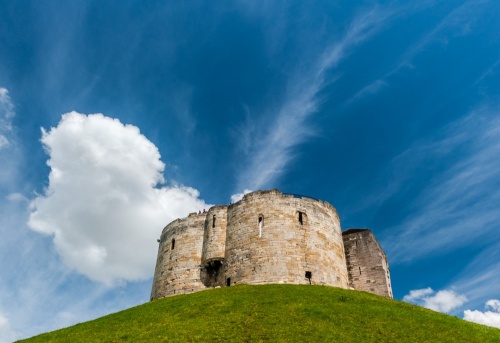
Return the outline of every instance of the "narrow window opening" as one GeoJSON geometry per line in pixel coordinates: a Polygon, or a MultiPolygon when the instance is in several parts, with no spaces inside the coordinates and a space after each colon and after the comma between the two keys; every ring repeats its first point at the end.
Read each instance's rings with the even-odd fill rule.
{"type": "Polygon", "coordinates": [[[227,287],[231,286],[231,278],[227,278],[226,281],[226,286],[229,286],[227,287]]]}
{"type": "Polygon", "coordinates": [[[171,244],[171,250],[174,250],[175,246],[175,239],[172,239],[171,244]]]}
{"type": "Polygon", "coordinates": [[[301,225],[302,227],[303,223],[303,214],[302,212],[298,212],[298,219],[299,225],[301,225]]]}
{"type": "Polygon", "coordinates": [[[212,229],[213,228],[215,228],[216,216],[217,215],[213,215],[212,229]]]}
{"type": "Polygon", "coordinates": [[[263,215],[259,215],[259,219],[258,223],[259,227],[259,237],[262,237],[262,233],[263,221],[263,215]]]}
{"type": "Polygon", "coordinates": [[[359,273],[361,276],[362,271],[361,273],[361,267],[357,267],[359,268],[359,273]]]}

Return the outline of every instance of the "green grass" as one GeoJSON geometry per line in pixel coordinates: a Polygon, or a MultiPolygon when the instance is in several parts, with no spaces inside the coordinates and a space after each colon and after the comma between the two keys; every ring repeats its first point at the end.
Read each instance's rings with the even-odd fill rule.
{"type": "Polygon", "coordinates": [[[308,342],[500,342],[500,330],[464,321],[458,318],[442,314],[402,302],[391,300],[368,293],[321,286],[269,285],[252,286],[242,285],[232,287],[209,290],[188,295],[180,295],[155,301],[84,323],[24,340],[25,342],[308,342]]]}

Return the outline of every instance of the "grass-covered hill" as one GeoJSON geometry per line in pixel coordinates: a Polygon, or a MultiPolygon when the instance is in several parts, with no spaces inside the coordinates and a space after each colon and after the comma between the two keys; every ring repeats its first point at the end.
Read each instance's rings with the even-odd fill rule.
{"type": "Polygon", "coordinates": [[[252,286],[243,285],[210,290],[188,295],[180,295],[155,301],[84,323],[31,338],[23,342],[420,342],[500,342],[500,330],[464,321],[460,319],[401,302],[391,300],[367,293],[322,286],[270,285],[252,286]]]}

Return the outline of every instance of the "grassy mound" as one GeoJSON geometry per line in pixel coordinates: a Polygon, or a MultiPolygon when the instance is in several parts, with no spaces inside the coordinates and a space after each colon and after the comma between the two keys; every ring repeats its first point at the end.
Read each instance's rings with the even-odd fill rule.
{"type": "Polygon", "coordinates": [[[158,300],[94,320],[56,331],[40,335],[22,342],[297,342],[500,342],[500,330],[464,321],[460,319],[401,302],[391,300],[367,293],[322,286],[275,285],[249,286],[242,285],[232,287],[209,290],[188,295],[182,295],[158,300]]]}

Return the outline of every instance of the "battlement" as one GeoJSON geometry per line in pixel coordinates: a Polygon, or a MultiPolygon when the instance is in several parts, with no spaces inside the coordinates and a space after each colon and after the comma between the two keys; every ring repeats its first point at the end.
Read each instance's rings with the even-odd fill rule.
{"type": "Polygon", "coordinates": [[[202,214],[192,212],[188,217],[174,220],[163,229],[159,243],[158,256],[150,299],[199,291],[207,288],[230,286],[236,284],[262,284],[269,283],[314,284],[365,290],[392,298],[387,260],[383,251],[369,229],[350,229],[342,233],[338,214],[335,208],[327,202],[304,196],[282,193],[275,189],[248,193],[239,201],[228,206],[222,205],[212,207],[202,214]],[[368,270],[383,270],[383,273],[372,272],[368,278],[359,278],[351,272],[361,266],[368,270]],[[351,246],[351,241],[361,243],[368,248],[354,250],[351,246]],[[366,287],[362,282],[368,281],[378,287],[366,287]],[[350,247],[347,255],[345,245],[350,247]]]}

